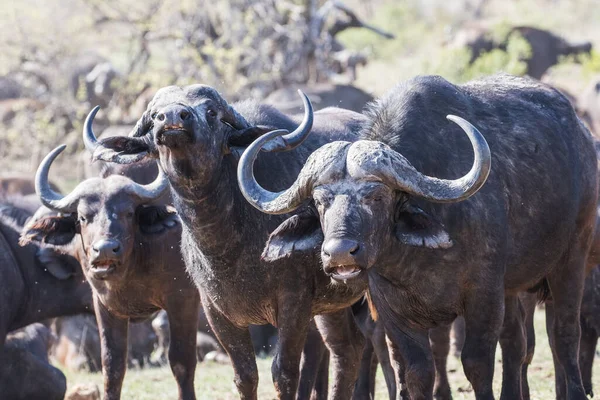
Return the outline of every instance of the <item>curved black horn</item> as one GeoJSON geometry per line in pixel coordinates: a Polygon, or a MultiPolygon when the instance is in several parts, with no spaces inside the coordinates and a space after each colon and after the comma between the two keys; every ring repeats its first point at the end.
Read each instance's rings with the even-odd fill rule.
{"type": "MultiPolygon", "coordinates": [[[[144,135],[140,137],[118,136],[110,137],[99,141],[93,131],[93,120],[101,107],[97,106],[87,115],[83,129],[83,140],[86,148],[92,155],[92,161],[100,160],[122,164],[130,164],[139,161],[148,156],[152,157],[156,157],[155,153],[156,149],[151,137],[144,135]]],[[[138,121],[136,127],[141,123],[138,121]]]]}
{"type": "Polygon", "coordinates": [[[83,132],[83,138],[84,144],[86,148],[89,152],[93,154],[93,153],[98,146],[98,142],[96,137],[93,131],[93,121],[96,115],[100,108],[99,106],[95,106],[92,111],[88,114],[84,123],[83,132]]]}
{"type": "Polygon", "coordinates": [[[307,95],[298,88],[298,92],[302,99],[304,107],[304,116],[300,125],[292,132],[283,136],[279,135],[272,136],[278,139],[267,142],[261,150],[270,152],[289,151],[301,145],[311,132],[314,119],[314,114],[312,105],[307,95]]]}
{"type": "Polygon", "coordinates": [[[169,182],[167,177],[160,165],[160,163],[157,163],[158,168],[159,172],[157,178],[152,182],[146,185],[142,185],[132,181],[131,185],[128,189],[129,192],[135,195],[139,198],[144,202],[150,202],[155,200],[162,196],[166,191],[169,186],[169,182]]]}
{"type": "Polygon", "coordinates": [[[237,170],[238,182],[242,193],[248,202],[258,209],[269,214],[283,214],[292,211],[300,205],[305,198],[299,194],[297,182],[288,189],[277,193],[271,192],[260,186],[254,177],[254,163],[264,144],[275,138],[285,135],[287,131],[283,129],[279,129],[265,134],[254,141],[243,153],[238,164],[238,172],[237,170]]]}
{"type": "Polygon", "coordinates": [[[447,119],[459,125],[469,138],[474,152],[474,159],[472,167],[468,173],[460,178],[452,180],[434,178],[423,174],[417,171],[408,163],[404,157],[394,152],[391,167],[380,170],[381,174],[387,177],[388,181],[400,190],[436,203],[450,203],[462,201],[473,195],[484,185],[491,170],[491,154],[487,142],[481,133],[471,124],[462,118],[448,114],[447,119]]]}
{"type": "Polygon", "coordinates": [[[49,170],[53,162],[60,153],[64,151],[67,145],[60,145],[48,154],[42,161],[37,170],[35,177],[35,187],[36,193],[40,199],[41,203],[45,206],[55,211],[66,213],[68,213],[76,211],[78,198],[78,193],[77,188],[68,195],[64,196],[54,191],[51,186],[48,179],[49,170]]]}

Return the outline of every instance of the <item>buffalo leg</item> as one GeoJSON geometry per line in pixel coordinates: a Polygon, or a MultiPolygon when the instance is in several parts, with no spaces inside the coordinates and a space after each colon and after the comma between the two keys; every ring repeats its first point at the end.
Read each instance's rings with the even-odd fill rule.
{"type": "Polygon", "coordinates": [[[104,394],[103,399],[108,400],[116,400],[120,399],[120,394],[126,370],[127,363],[128,341],[128,330],[129,320],[117,317],[111,314],[98,299],[95,295],[94,298],[94,305],[101,342],[102,365],[104,378],[104,394]]]}
{"type": "Polygon", "coordinates": [[[390,400],[396,398],[396,385],[394,373],[394,370],[390,361],[389,350],[386,341],[386,336],[384,326],[381,321],[377,321],[373,332],[371,336],[371,339],[376,356],[382,370],[387,387],[390,400]]]}
{"type": "Polygon", "coordinates": [[[508,296],[505,300],[505,306],[504,321],[500,337],[500,343],[502,351],[503,373],[501,399],[513,399],[517,400],[522,399],[522,386],[521,382],[522,374],[522,368],[524,364],[526,353],[526,338],[524,330],[524,312],[517,296],[508,296]]]}
{"type": "Polygon", "coordinates": [[[435,375],[435,371],[432,352],[429,344],[427,331],[416,331],[405,328],[399,329],[401,325],[386,324],[386,332],[389,338],[389,344],[390,354],[394,362],[394,368],[396,375],[396,386],[399,390],[396,395],[397,400],[409,399],[414,400],[429,400],[433,399],[433,390],[435,375]]]}
{"type": "Polygon", "coordinates": [[[167,309],[170,325],[170,336],[171,340],[168,352],[169,363],[174,376],[178,385],[180,400],[195,400],[194,383],[194,376],[197,362],[196,353],[196,336],[198,323],[199,299],[197,296],[192,302],[188,300],[184,303],[177,303],[167,309]]]}
{"type": "Polygon", "coordinates": [[[587,326],[586,322],[582,318],[581,325],[581,329],[582,333],[581,337],[579,359],[583,383],[586,394],[593,398],[592,375],[592,371],[596,348],[598,340],[598,335],[594,329],[587,326]]]}
{"type": "Polygon", "coordinates": [[[447,370],[447,360],[450,349],[450,333],[451,325],[434,328],[429,330],[429,338],[434,360],[436,373],[434,387],[434,398],[441,400],[448,400],[452,399],[451,391],[448,379],[447,370]]]}
{"type": "Polygon", "coordinates": [[[355,322],[350,307],[336,312],[320,315],[315,317],[315,321],[320,332],[330,352],[330,359],[333,369],[333,384],[330,398],[335,399],[350,399],[352,395],[357,378],[362,352],[364,345],[364,339],[355,322]]]}
{"type": "Polygon", "coordinates": [[[555,341],[553,325],[554,317],[554,305],[552,301],[545,303],[546,319],[546,329],[553,358],[555,374],[555,391],[557,399],[566,399],[566,379],[563,368],[559,362],[555,349],[555,341]]]}
{"type": "Polygon", "coordinates": [[[494,372],[494,358],[504,316],[504,296],[502,287],[496,293],[483,293],[476,291],[467,298],[465,310],[465,343],[461,354],[461,358],[465,375],[473,387],[477,400],[489,400],[494,399],[492,384],[494,372]]]}
{"type": "Polygon", "coordinates": [[[525,324],[527,348],[526,355],[522,369],[522,376],[521,380],[523,400],[530,400],[530,392],[528,382],[528,368],[532,361],[535,350],[535,342],[534,315],[537,302],[537,294],[527,294],[523,293],[519,297],[525,311],[525,324]]]}
{"type": "MultiPolygon", "coordinates": [[[[209,299],[204,296],[201,301],[207,318],[212,329],[223,348],[231,360],[234,371],[234,382],[237,388],[241,400],[257,400],[258,372],[255,356],[254,347],[252,343],[248,328],[239,328],[233,324],[212,306],[209,299]]],[[[171,338],[171,345],[172,347],[173,338],[171,338]]]]}
{"type": "Polygon", "coordinates": [[[306,341],[307,334],[310,323],[310,305],[301,299],[295,298],[284,298],[279,307],[280,311],[277,318],[277,322],[279,339],[277,350],[272,363],[271,370],[273,380],[279,399],[295,399],[297,394],[299,375],[299,369],[303,348],[306,341]],[[299,310],[307,310],[306,313],[299,312],[299,310]],[[303,303],[307,307],[302,307],[303,303]]]}
{"type": "MultiPolygon", "coordinates": [[[[328,356],[326,347],[313,321],[311,323],[308,330],[307,337],[302,355],[300,366],[300,375],[297,398],[300,399],[309,399],[318,378],[322,374],[328,374],[328,370],[321,370],[321,365],[323,357],[328,356]]],[[[326,399],[326,393],[324,398],[326,399]]]]}
{"type": "Polygon", "coordinates": [[[358,376],[353,395],[353,399],[358,400],[368,400],[373,398],[374,386],[375,388],[374,382],[377,365],[377,360],[375,356],[372,342],[370,340],[366,340],[361,359],[358,376]]]}
{"type": "Polygon", "coordinates": [[[319,369],[312,393],[311,400],[325,400],[328,398],[329,374],[329,362],[330,356],[329,352],[326,348],[321,358],[321,361],[319,365],[319,369]]]}
{"type": "Polygon", "coordinates": [[[551,291],[554,308],[554,316],[552,324],[554,352],[564,374],[563,382],[566,386],[566,399],[571,400],[587,399],[583,386],[579,366],[579,345],[581,332],[580,325],[580,310],[584,281],[585,256],[571,255],[563,267],[556,269],[548,278],[548,283],[551,291]]]}

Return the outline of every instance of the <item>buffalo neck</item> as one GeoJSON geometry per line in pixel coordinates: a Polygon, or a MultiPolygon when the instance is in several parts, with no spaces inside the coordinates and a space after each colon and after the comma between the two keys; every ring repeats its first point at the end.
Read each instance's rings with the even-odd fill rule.
{"type": "Polygon", "coordinates": [[[175,182],[171,181],[173,199],[175,206],[184,226],[184,231],[193,235],[194,241],[204,255],[211,258],[233,256],[232,252],[239,246],[242,240],[244,225],[239,212],[239,206],[244,203],[237,185],[234,162],[225,162],[209,183],[203,184],[175,182]]]}

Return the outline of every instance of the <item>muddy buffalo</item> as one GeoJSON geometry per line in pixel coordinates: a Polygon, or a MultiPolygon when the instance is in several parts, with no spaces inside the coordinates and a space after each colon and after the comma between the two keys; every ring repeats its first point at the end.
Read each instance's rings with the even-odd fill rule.
{"type": "Polygon", "coordinates": [[[433,359],[428,338],[428,328],[449,324],[460,314],[466,320],[466,338],[461,357],[464,369],[478,399],[493,399],[494,351],[499,340],[503,353],[503,398],[522,398],[521,367],[526,354],[523,314],[519,310],[518,293],[529,289],[548,290],[552,293],[554,316],[551,337],[558,367],[557,397],[572,399],[586,399],[577,358],[580,332],[579,315],[587,257],[594,231],[597,195],[596,155],[590,134],[577,117],[568,100],[556,90],[533,80],[502,75],[456,87],[438,76],[419,77],[398,86],[370,108],[360,142],[333,142],[313,152],[292,186],[276,193],[262,188],[253,177],[253,165],[262,147],[282,135],[282,131],[266,134],[250,145],[240,160],[238,175],[240,186],[247,200],[261,211],[273,214],[289,213],[310,200],[310,209],[294,216],[294,224],[282,225],[271,234],[262,257],[271,260],[313,247],[322,240],[321,257],[326,273],[337,281],[367,280],[372,303],[390,338],[393,359],[404,362],[407,387],[411,398],[432,398],[434,382],[433,359]],[[474,155],[469,150],[468,136],[474,155]]]}

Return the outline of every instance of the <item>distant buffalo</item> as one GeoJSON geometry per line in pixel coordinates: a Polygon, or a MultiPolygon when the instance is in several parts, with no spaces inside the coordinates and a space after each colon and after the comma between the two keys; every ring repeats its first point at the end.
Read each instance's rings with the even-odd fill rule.
{"type": "Polygon", "coordinates": [[[7,338],[0,364],[0,397],[9,400],[63,400],[66,390],[66,379],[61,371],[49,364],[48,357],[48,352],[55,338],[47,327],[39,323],[35,323],[12,333],[7,338]]]}
{"type": "Polygon", "coordinates": [[[303,106],[301,99],[297,96],[297,89],[301,90],[308,96],[316,110],[322,109],[328,107],[339,107],[358,112],[361,112],[365,105],[374,99],[370,94],[354,86],[348,85],[336,85],[323,83],[312,85],[299,85],[282,88],[275,91],[265,98],[265,103],[273,105],[276,108],[286,114],[298,114],[302,112],[303,106]]]}
{"type": "Polygon", "coordinates": [[[593,45],[589,42],[572,43],[561,37],[549,31],[527,26],[519,26],[511,28],[506,36],[498,41],[494,39],[490,27],[483,25],[471,25],[458,32],[453,43],[453,47],[468,47],[471,51],[471,64],[481,55],[494,49],[506,50],[508,42],[514,33],[520,34],[531,46],[531,56],[525,60],[527,65],[526,74],[539,80],[551,66],[558,64],[560,56],[566,56],[584,54],[590,54],[593,45]]]}

